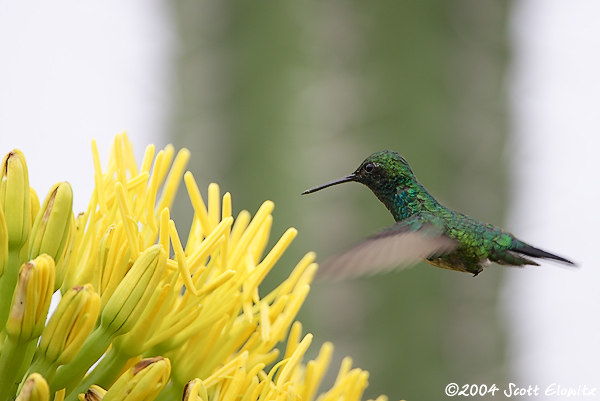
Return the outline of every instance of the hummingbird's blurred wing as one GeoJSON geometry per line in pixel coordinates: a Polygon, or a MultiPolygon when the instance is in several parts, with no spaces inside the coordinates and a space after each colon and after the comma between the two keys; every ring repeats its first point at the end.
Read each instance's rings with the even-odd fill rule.
{"type": "Polygon", "coordinates": [[[365,275],[370,275],[387,271],[396,268],[406,268],[424,259],[437,256],[450,251],[457,246],[457,242],[444,234],[443,229],[427,223],[417,226],[410,221],[402,221],[360,242],[347,250],[328,259],[320,266],[318,274],[321,278],[334,279],[350,278],[365,275]]]}

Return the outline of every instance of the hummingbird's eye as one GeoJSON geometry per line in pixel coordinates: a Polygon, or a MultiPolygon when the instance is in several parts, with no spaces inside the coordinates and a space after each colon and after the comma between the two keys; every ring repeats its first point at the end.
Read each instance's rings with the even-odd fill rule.
{"type": "Polygon", "coordinates": [[[370,173],[375,170],[375,165],[373,163],[369,163],[364,166],[364,170],[368,173],[370,173]]]}

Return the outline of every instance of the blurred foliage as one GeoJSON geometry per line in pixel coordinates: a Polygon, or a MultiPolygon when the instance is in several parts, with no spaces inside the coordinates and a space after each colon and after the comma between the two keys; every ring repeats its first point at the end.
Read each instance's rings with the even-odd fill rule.
{"type": "MultiPolygon", "coordinates": [[[[281,235],[288,226],[295,226],[301,232],[281,265],[288,270],[273,273],[272,284],[284,278],[307,249],[325,257],[394,221],[367,188],[352,183],[308,196],[299,196],[303,190],[352,172],[367,155],[382,149],[395,149],[407,158],[422,183],[444,204],[484,220],[501,225],[506,201],[506,168],[503,153],[506,131],[504,74],[507,66],[506,23],[509,2],[472,0],[368,2],[351,1],[259,2],[172,0],[171,5],[180,45],[174,59],[172,139],[176,147],[188,147],[195,156],[190,167],[202,188],[214,181],[235,196],[234,213],[244,208],[254,213],[265,198],[276,202],[274,235],[281,235]]],[[[350,354],[358,366],[371,371],[369,396],[385,393],[392,399],[439,399],[447,383],[499,383],[505,378],[503,325],[496,306],[502,270],[496,266],[476,278],[422,264],[412,269],[387,275],[344,282],[315,284],[300,318],[317,341],[333,340],[337,359],[350,354]]],[[[183,231],[183,221],[190,220],[191,209],[181,205],[174,217],[183,231]]]]}

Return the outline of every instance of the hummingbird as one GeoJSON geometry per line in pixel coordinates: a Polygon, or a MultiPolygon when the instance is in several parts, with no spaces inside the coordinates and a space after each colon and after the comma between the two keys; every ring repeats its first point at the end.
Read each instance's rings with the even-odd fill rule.
{"type": "Polygon", "coordinates": [[[407,161],[395,151],[385,150],[373,154],[364,160],[352,174],[306,191],[301,194],[309,194],[341,183],[356,182],[366,185],[386,207],[397,222],[325,262],[320,268],[322,277],[344,278],[380,272],[397,267],[408,267],[422,260],[436,267],[477,275],[492,262],[510,266],[539,265],[530,258],[548,259],[574,266],[573,262],[535,247],[518,239],[513,235],[499,228],[443,206],[433,197],[417,179],[407,161]]]}

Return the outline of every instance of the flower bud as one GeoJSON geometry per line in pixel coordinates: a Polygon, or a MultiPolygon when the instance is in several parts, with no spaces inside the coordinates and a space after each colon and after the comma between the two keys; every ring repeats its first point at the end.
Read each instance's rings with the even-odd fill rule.
{"type": "Polygon", "coordinates": [[[7,154],[2,161],[1,167],[0,198],[0,207],[2,207],[4,212],[9,239],[9,248],[14,251],[18,251],[25,243],[29,235],[30,229],[30,195],[28,175],[28,171],[24,154],[19,150],[15,149],[7,154]]]}
{"type": "Polygon", "coordinates": [[[55,280],[55,284],[54,288],[56,292],[62,285],[67,272],[73,251],[75,249],[75,241],[77,233],[77,229],[76,220],[74,214],[71,214],[70,222],[69,233],[66,243],[62,252],[58,259],[55,263],[55,269],[56,273],[55,280]]]}
{"type": "MultiPolygon", "coordinates": [[[[69,182],[61,182],[53,186],[46,197],[38,213],[33,225],[29,242],[29,259],[32,259],[43,253],[47,254],[54,259],[56,267],[62,266],[62,260],[65,252],[65,248],[68,248],[68,240],[73,238],[71,234],[73,214],[72,210],[73,200],[73,193],[69,182]]],[[[62,271],[57,271],[56,280],[62,282],[63,275],[62,271]]],[[[54,288],[58,288],[61,285],[55,285],[54,288]]]]}
{"type": "Polygon", "coordinates": [[[104,396],[103,401],[122,401],[151,400],[155,398],[166,385],[168,383],[171,369],[170,359],[159,357],[143,359],[134,366],[121,375],[104,396]]]}
{"type": "Polygon", "coordinates": [[[138,258],[118,286],[102,310],[101,326],[106,327],[108,332],[116,334],[123,334],[129,331],[137,321],[144,309],[160,280],[165,268],[167,259],[166,251],[158,244],[146,249],[138,258]]]}
{"type": "Polygon", "coordinates": [[[8,319],[6,325],[6,331],[8,336],[23,342],[30,340],[39,336],[43,330],[54,287],[54,261],[48,255],[44,254],[33,260],[22,265],[19,271],[17,285],[14,291],[8,319]]]}
{"type": "MultiPolygon", "coordinates": [[[[20,250],[19,254],[18,265],[15,267],[19,267],[23,263],[32,259],[34,259],[29,257],[28,247],[29,249],[29,241],[31,237],[31,229],[38,213],[40,208],[40,204],[39,199],[35,190],[31,187],[29,187],[30,199],[30,234],[27,240],[20,250]]],[[[16,272],[15,273],[15,281],[16,279],[16,272]]]]}
{"type": "Polygon", "coordinates": [[[78,399],[81,401],[102,401],[104,396],[107,392],[106,390],[105,390],[101,387],[93,384],[85,394],[82,393],[78,395],[78,399]]]}
{"type": "Polygon", "coordinates": [[[197,378],[192,380],[185,385],[182,400],[185,401],[194,401],[199,400],[207,401],[208,397],[206,388],[202,380],[197,378]]]}
{"type": "Polygon", "coordinates": [[[81,348],[85,340],[93,329],[99,314],[100,304],[100,297],[89,283],[85,285],[73,287],[65,293],[42,333],[38,349],[38,354],[43,356],[50,364],[64,365],[72,361],[81,348]]]}
{"type": "Polygon", "coordinates": [[[32,226],[35,221],[36,218],[40,208],[40,203],[39,198],[36,191],[31,187],[29,188],[30,192],[30,222],[32,226]]]}
{"type": "MultiPolygon", "coordinates": [[[[82,265],[85,265],[85,259],[81,259],[79,253],[83,247],[85,249],[84,237],[85,229],[87,222],[85,213],[80,213],[79,215],[73,218],[73,226],[71,229],[73,239],[63,261],[62,271],[63,273],[63,277],[60,290],[63,295],[65,292],[77,284],[76,283],[78,276],[81,272],[82,265]]],[[[89,280],[82,283],[89,282],[89,280]]],[[[96,290],[99,290],[95,287],[96,290]]]]}
{"type": "Polygon", "coordinates": [[[3,275],[8,261],[8,230],[6,224],[4,213],[2,208],[0,206],[0,278],[3,275]]]}
{"type": "Polygon", "coordinates": [[[56,371],[56,375],[50,384],[53,389],[67,388],[69,392],[75,387],[76,383],[80,381],[91,366],[101,357],[112,342],[115,336],[124,334],[131,330],[146,307],[160,280],[166,266],[167,257],[166,252],[161,245],[157,244],[146,249],[138,258],[119,284],[101,312],[101,322],[85,341],[80,351],[70,363],[62,366],[56,371]]]}
{"type": "Polygon", "coordinates": [[[123,223],[119,222],[116,226],[110,226],[103,236],[98,247],[98,259],[95,270],[94,279],[94,285],[101,297],[101,308],[103,309],[121,281],[132,265],[131,254],[126,237],[123,223]]]}
{"type": "Polygon", "coordinates": [[[16,401],[46,401],[50,400],[50,392],[49,387],[47,382],[42,375],[36,373],[32,373],[27,379],[20,393],[16,399],[16,401]]]}

